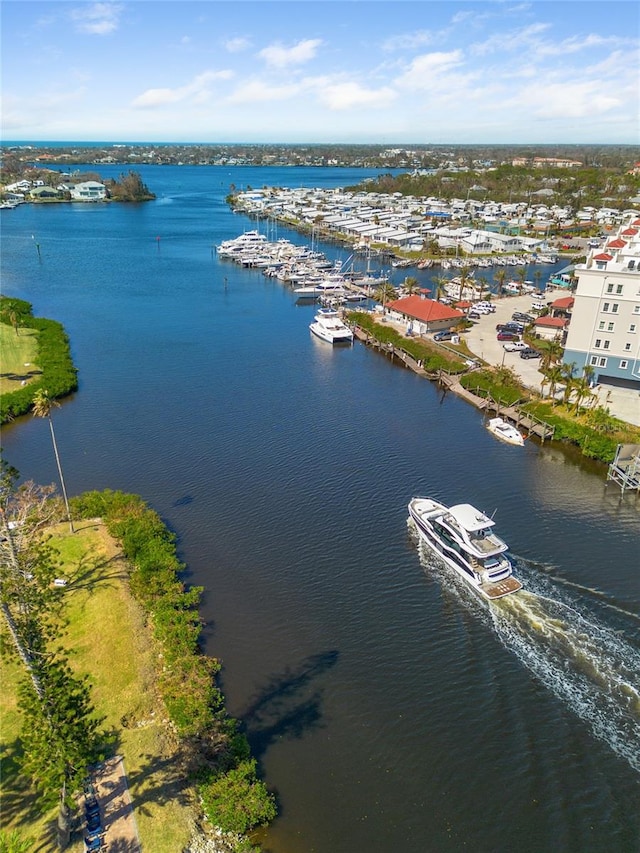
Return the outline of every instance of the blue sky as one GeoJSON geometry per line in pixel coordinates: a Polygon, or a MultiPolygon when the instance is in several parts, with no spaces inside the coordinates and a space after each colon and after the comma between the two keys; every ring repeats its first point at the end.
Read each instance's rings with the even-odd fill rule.
{"type": "Polygon", "coordinates": [[[372,143],[394,145],[405,143],[639,143],[639,5],[634,1],[484,2],[297,0],[248,2],[125,0],[121,2],[40,2],[36,0],[2,0],[2,140],[50,140],[194,142],[372,143]]]}

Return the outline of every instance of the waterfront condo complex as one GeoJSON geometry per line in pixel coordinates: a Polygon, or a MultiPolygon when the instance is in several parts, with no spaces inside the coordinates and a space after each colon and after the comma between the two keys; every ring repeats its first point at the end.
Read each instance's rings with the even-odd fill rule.
{"type": "Polygon", "coordinates": [[[568,364],[575,363],[578,375],[588,365],[594,369],[594,382],[615,385],[640,390],[640,218],[637,213],[630,215],[625,224],[600,247],[592,249],[584,263],[575,268],[577,284],[571,322],[566,342],[564,360],[568,364]]]}

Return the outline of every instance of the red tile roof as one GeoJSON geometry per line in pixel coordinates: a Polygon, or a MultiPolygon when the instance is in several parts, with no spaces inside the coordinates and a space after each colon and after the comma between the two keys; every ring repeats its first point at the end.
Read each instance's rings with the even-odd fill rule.
{"type": "Polygon", "coordinates": [[[594,256],[594,260],[601,261],[611,261],[613,258],[613,256],[609,254],[605,253],[601,253],[601,254],[594,256]]]}
{"type": "Polygon", "coordinates": [[[575,298],[571,296],[572,297],[566,297],[560,298],[556,300],[551,303],[551,308],[562,310],[568,310],[572,308],[575,302],[575,298]]]}
{"type": "Polygon", "coordinates": [[[535,321],[535,326],[558,328],[564,328],[568,323],[568,319],[559,317],[552,317],[547,316],[539,318],[535,321]]]}
{"type": "Polygon", "coordinates": [[[620,239],[616,239],[612,241],[611,241],[607,244],[607,248],[624,248],[627,244],[626,242],[620,239]]]}
{"type": "Polygon", "coordinates": [[[628,236],[633,236],[637,235],[639,229],[630,227],[626,229],[621,232],[621,235],[628,236]]]}
{"type": "Polygon", "coordinates": [[[387,304],[389,309],[424,322],[449,321],[456,321],[464,318],[465,315],[460,311],[436,301],[428,299],[415,295],[405,297],[387,304]]]}

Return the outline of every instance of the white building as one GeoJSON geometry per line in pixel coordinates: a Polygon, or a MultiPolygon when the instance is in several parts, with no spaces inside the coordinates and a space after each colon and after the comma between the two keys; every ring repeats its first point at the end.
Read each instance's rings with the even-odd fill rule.
{"type": "Polygon", "coordinates": [[[636,212],[604,246],[591,251],[585,264],[576,267],[577,286],[563,362],[568,364],[575,363],[578,376],[586,364],[595,368],[595,382],[640,389],[640,216],[636,212]]]}
{"type": "Polygon", "coordinates": [[[69,186],[70,194],[72,200],[85,201],[97,201],[106,199],[106,188],[104,184],[94,181],[88,181],[69,186]]]}

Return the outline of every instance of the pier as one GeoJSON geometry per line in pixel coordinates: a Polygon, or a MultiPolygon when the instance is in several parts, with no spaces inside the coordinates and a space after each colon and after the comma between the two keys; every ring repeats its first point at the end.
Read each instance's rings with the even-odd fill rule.
{"type": "Polygon", "coordinates": [[[619,485],[623,494],[628,489],[633,490],[640,494],[640,445],[636,444],[620,444],[617,449],[616,456],[614,460],[609,467],[607,478],[607,484],[612,481],[619,485]]]}

